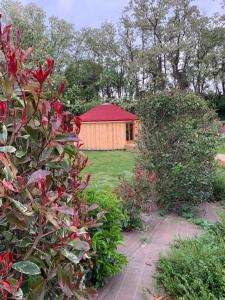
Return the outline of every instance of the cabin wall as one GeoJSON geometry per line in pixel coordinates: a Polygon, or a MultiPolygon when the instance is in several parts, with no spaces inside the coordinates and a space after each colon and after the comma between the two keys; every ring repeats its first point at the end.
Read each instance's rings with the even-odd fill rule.
{"type": "Polygon", "coordinates": [[[81,125],[80,137],[82,144],[84,142],[83,149],[94,150],[114,150],[125,149],[126,139],[126,123],[122,122],[100,122],[92,123],[86,122],[81,125]]]}

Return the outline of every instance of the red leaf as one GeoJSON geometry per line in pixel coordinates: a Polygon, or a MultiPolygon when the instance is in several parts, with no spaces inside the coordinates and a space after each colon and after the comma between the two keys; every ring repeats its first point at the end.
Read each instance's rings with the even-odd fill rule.
{"type": "Polygon", "coordinates": [[[156,181],[157,177],[156,174],[152,173],[154,174],[151,174],[148,178],[150,179],[148,180],[152,182],[156,181]]]}
{"type": "Polygon", "coordinates": [[[0,281],[0,282],[6,289],[8,291],[11,293],[15,293],[14,292],[13,288],[9,282],[10,281],[4,280],[0,281]]]}
{"type": "Polygon", "coordinates": [[[17,75],[18,68],[18,64],[15,52],[13,52],[9,55],[8,56],[8,60],[7,62],[8,66],[8,70],[10,74],[14,77],[18,76],[17,75]]]}
{"type": "Polygon", "coordinates": [[[61,115],[62,113],[62,109],[63,107],[61,102],[54,102],[52,106],[53,106],[53,111],[54,109],[55,113],[61,115]]]}
{"type": "Polygon", "coordinates": [[[10,32],[12,25],[11,24],[7,25],[4,29],[3,32],[0,32],[1,41],[4,42],[9,42],[10,40],[10,32]]]}
{"type": "Polygon", "coordinates": [[[25,106],[22,110],[22,124],[25,125],[26,125],[27,121],[27,112],[25,106]]]}
{"type": "Polygon", "coordinates": [[[51,58],[47,58],[47,68],[44,70],[42,65],[40,63],[38,67],[34,72],[33,70],[31,71],[30,72],[37,81],[41,84],[43,84],[49,75],[52,71],[54,66],[54,60],[51,58]]]}
{"type": "Polygon", "coordinates": [[[14,192],[18,192],[18,189],[15,187],[14,187],[12,183],[8,181],[4,178],[2,181],[2,183],[6,190],[9,190],[14,192]]]}
{"type": "Polygon", "coordinates": [[[8,105],[7,101],[1,101],[0,99],[0,105],[1,117],[4,122],[7,118],[7,115],[8,105]]]}
{"type": "Polygon", "coordinates": [[[78,213],[79,212],[75,212],[74,215],[72,223],[72,226],[78,227],[79,218],[78,213]]]}
{"type": "Polygon", "coordinates": [[[63,93],[65,88],[65,81],[63,80],[60,85],[58,89],[58,94],[60,97],[63,93]]]}

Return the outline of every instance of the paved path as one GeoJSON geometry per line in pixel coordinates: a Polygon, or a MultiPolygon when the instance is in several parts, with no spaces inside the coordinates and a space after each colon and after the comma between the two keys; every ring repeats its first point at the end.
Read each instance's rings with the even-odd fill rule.
{"type": "Polygon", "coordinates": [[[224,167],[225,165],[225,154],[217,154],[215,158],[216,162],[217,160],[218,165],[221,165],[219,166],[224,167]]]}
{"type": "MultiPolygon", "coordinates": [[[[136,233],[125,233],[125,245],[119,249],[119,250],[127,255],[129,260],[129,264],[124,270],[124,272],[116,276],[109,281],[103,289],[99,291],[99,295],[96,300],[142,300],[147,298],[144,295],[144,289],[150,290],[153,295],[157,295],[154,286],[154,281],[153,277],[160,254],[168,250],[171,242],[178,237],[193,237],[202,232],[198,227],[185,221],[185,220],[172,215],[164,217],[160,217],[156,211],[150,216],[148,221],[150,229],[145,234],[146,244],[143,240],[143,234],[135,232],[136,233]]],[[[154,299],[154,296],[148,296],[148,300],[154,299]]]]}
{"type": "Polygon", "coordinates": [[[224,211],[224,208],[222,207],[220,203],[204,203],[203,206],[202,204],[198,210],[197,218],[198,217],[202,218],[212,223],[218,222],[220,218],[220,215],[219,215],[221,211],[224,211]]]}

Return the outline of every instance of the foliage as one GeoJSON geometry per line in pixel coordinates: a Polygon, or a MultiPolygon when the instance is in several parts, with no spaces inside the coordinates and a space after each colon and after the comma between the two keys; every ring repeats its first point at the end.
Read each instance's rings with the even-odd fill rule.
{"type": "Polygon", "coordinates": [[[151,208],[153,203],[154,191],[154,187],[155,175],[142,170],[139,166],[136,166],[134,176],[130,181],[125,178],[121,178],[120,183],[116,190],[117,195],[123,200],[124,208],[127,213],[129,217],[129,221],[125,228],[128,230],[139,229],[143,229],[143,223],[141,215],[142,212],[149,212],[151,208]]]}
{"type": "Polygon", "coordinates": [[[136,158],[137,154],[132,152],[124,151],[84,151],[88,156],[88,162],[87,166],[82,173],[88,175],[86,174],[91,174],[91,184],[95,186],[95,185],[99,188],[103,189],[112,190],[111,191],[115,189],[119,182],[119,177],[124,177],[128,179],[132,176],[136,158]]]}
{"type": "Polygon", "coordinates": [[[100,78],[102,71],[102,66],[90,60],[84,60],[76,62],[75,62],[67,67],[66,72],[65,70],[65,75],[68,82],[68,88],[72,88],[74,84],[79,88],[81,98],[86,101],[90,101],[98,97],[98,96],[100,89],[100,78]]]}
{"type": "Polygon", "coordinates": [[[157,281],[159,286],[164,288],[167,294],[177,299],[187,300],[188,299],[198,299],[205,300],[224,299],[225,289],[225,275],[224,270],[225,250],[225,241],[224,237],[225,229],[225,219],[223,215],[220,223],[210,227],[209,231],[203,235],[193,240],[180,240],[174,243],[168,255],[161,257],[158,267],[158,272],[156,275],[157,281]]]}
{"type": "Polygon", "coordinates": [[[93,291],[86,289],[83,283],[85,275],[84,265],[91,258],[88,254],[91,248],[89,228],[97,222],[89,214],[88,207],[82,202],[82,192],[88,184],[89,177],[83,181],[80,175],[81,170],[85,167],[87,160],[80,155],[79,148],[79,120],[74,119],[72,124],[70,120],[70,113],[63,111],[61,97],[64,87],[64,81],[57,89],[53,86],[49,76],[53,72],[54,60],[48,56],[45,66],[40,64],[31,68],[26,64],[33,49],[23,50],[19,47],[20,35],[17,31],[14,45],[10,36],[11,24],[4,28],[0,28],[1,72],[0,129],[0,229],[1,233],[0,254],[0,299],[72,299],[77,299],[93,291]],[[46,90],[51,97],[45,98],[46,90]]]}
{"type": "Polygon", "coordinates": [[[88,189],[86,192],[86,197],[88,205],[96,205],[99,207],[91,212],[91,214],[94,219],[98,218],[100,214],[104,214],[101,220],[103,225],[100,227],[94,227],[91,231],[91,242],[94,253],[92,260],[93,265],[92,269],[90,269],[86,279],[89,285],[99,287],[103,285],[107,279],[121,271],[123,267],[127,262],[126,256],[117,251],[117,247],[123,242],[122,225],[127,221],[127,217],[124,213],[122,203],[115,195],[108,191],[93,189],[88,189]]]}
{"type": "Polygon", "coordinates": [[[206,16],[193,1],[181,0],[177,1],[165,0],[140,0],[130,1],[121,14],[119,25],[106,22],[101,26],[96,28],[84,28],[78,30],[71,24],[56,17],[46,17],[46,13],[43,9],[32,3],[24,5],[24,1],[12,0],[0,0],[0,7],[6,20],[11,22],[23,32],[22,43],[23,48],[33,47],[37,49],[36,54],[37,60],[49,53],[55,60],[56,70],[53,77],[57,80],[66,74],[70,88],[75,84],[83,91],[82,99],[101,97],[105,99],[123,99],[126,105],[126,98],[131,105],[134,99],[139,99],[142,94],[149,91],[154,92],[176,88],[184,90],[189,88],[207,97],[209,101],[215,104],[220,115],[224,115],[225,75],[224,44],[225,37],[224,20],[224,9],[218,8],[217,15],[206,16]],[[68,69],[72,70],[71,77],[68,73],[68,69]]]}
{"type": "Polygon", "coordinates": [[[156,198],[158,205],[172,209],[177,209],[185,203],[192,204],[213,199],[213,175],[215,170],[214,163],[214,159],[216,152],[216,144],[218,136],[218,130],[216,118],[214,113],[207,105],[203,99],[193,94],[184,94],[175,92],[173,93],[152,95],[147,97],[140,102],[139,109],[142,125],[142,133],[140,147],[142,153],[141,158],[142,166],[151,173],[155,173],[157,178],[156,183],[156,198]]]}
{"type": "Polygon", "coordinates": [[[51,78],[59,84],[62,78],[64,78],[65,69],[69,64],[72,59],[71,54],[74,49],[76,38],[76,34],[73,25],[68,22],[57,17],[46,17],[46,13],[43,8],[39,7],[34,3],[25,4],[17,0],[0,0],[0,9],[6,24],[10,23],[21,32],[21,47],[24,49],[31,47],[35,48],[34,56],[36,61],[44,63],[43,57],[44,58],[48,55],[54,58],[55,66],[51,78]]]}
{"type": "Polygon", "coordinates": [[[220,94],[216,94],[211,92],[212,93],[206,94],[204,96],[206,100],[210,105],[211,106],[216,110],[221,120],[225,120],[225,95],[220,94]]]}
{"type": "Polygon", "coordinates": [[[94,107],[101,104],[101,101],[96,99],[93,99],[90,101],[85,100],[84,96],[83,96],[81,91],[79,87],[75,84],[70,88],[68,88],[63,98],[64,98],[64,104],[67,109],[71,112],[76,115],[80,115],[94,107]]]}

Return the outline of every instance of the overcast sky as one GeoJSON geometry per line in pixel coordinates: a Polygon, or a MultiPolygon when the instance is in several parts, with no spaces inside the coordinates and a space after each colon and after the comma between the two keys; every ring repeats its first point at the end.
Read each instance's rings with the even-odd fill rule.
{"type": "MultiPolygon", "coordinates": [[[[117,22],[120,18],[123,7],[130,1],[128,0],[31,0],[41,7],[46,11],[48,16],[54,15],[67,20],[75,25],[76,28],[79,29],[83,27],[95,27],[101,25],[104,21],[109,20],[107,21],[117,22]]],[[[205,13],[209,15],[220,9],[220,4],[221,0],[196,0],[195,2],[200,8],[205,13]]],[[[29,0],[21,0],[25,4],[32,2],[29,0]]]]}

